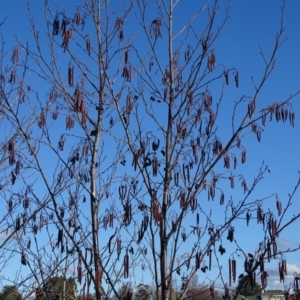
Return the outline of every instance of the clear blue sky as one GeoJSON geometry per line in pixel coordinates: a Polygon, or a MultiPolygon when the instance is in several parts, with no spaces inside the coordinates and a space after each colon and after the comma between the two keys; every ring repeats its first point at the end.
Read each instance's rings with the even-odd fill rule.
{"type": "MultiPolygon", "coordinates": [[[[271,53],[273,44],[280,20],[280,7],[283,1],[277,0],[231,0],[230,17],[226,25],[214,47],[218,64],[223,63],[230,67],[235,67],[239,70],[240,78],[240,88],[236,89],[233,85],[226,87],[225,96],[228,106],[223,105],[219,126],[224,132],[224,136],[228,135],[228,118],[231,114],[232,104],[243,95],[252,96],[254,91],[251,78],[256,82],[260,79],[264,64],[260,53],[259,42],[267,58],[271,53]]],[[[263,133],[260,145],[252,133],[244,139],[248,154],[247,163],[241,170],[249,182],[253,179],[262,161],[268,165],[271,172],[264,181],[255,191],[253,197],[261,198],[276,191],[280,199],[284,203],[288,193],[292,190],[298,178],[298,172],[300,165],[298,152],[300,147],[299,122],[297,118],[300,114],[299,95],[293,102],[293,107],[296,114],[296,125],[294,129],[287,124],[268,123],[263,133]]],[[[286,0],[285,25],[286,29],[284,35],[287,39],[278,53],[276,67],[258,100],[258,108],[274,102],[285,100],[288,96],[300,89],[300,36],[299,32],[300,24],[300,2],[296,0],[286,0]]],[[[16,37],[23,42],[30,40],[26,1],[0,1],[0,22],[7,16],[6,23],[0,28],[10,60],[10,50],[14,47],[16,37]]],[[[299,233],[300,223],[298,222],[279,239],[283,250],[294,245],[300,245],[299,233]]],[[[183,0],[176,14],[181,17],[179,22],[183,22],[203,1],[183,0]]],[[[236,230],[237,238],[243,246],[255,249],[255,232],[247,228],[243,231],[236,230]]],[[[43,1],[31,1],[32,14],[36,17],[35,21],[38,28],[43,20],[40,6],[43,1]]],[[[73,12],[80,1],[56,1],[48,0],[55,11],[56,5],[63,6],[73,12]]],[[[270,283],[268,287],[284,288],[278,284],[277,264],[270,265],[270,271],[275,265],[274,274],[270,272],[270,283]]],[[[127,21],[128,31],[133,32],[138,36],[142,33],[134,18],[127,21]]],[[[300,256],[297,252],[288,256],[288,262],[298,267],[297,271],[300,271],[300,256]]],[[[156,17],[154,0],[149,2],[149,10],[156,17]]],[[[230,1],[224,1],[221,6],[220,15],[224,15],[225,9],[230,1]]],[[[294,203],[294,209],[299,209],[300,205],[294,203]]],[[[276,203],[268,203],[268,207],[273,207],[276,203]]],[[[47,90],[40,90],[41,94],[45,94],[47,90]]],[[[291,210],[289,216],[295,212],[291,210]]],[[[238,198],[238,194],[233,195],[238,198]]]]}

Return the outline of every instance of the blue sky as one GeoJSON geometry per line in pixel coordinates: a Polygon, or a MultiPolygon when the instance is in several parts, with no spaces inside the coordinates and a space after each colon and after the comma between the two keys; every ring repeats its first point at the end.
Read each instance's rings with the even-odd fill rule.
{"type": "MultiPolygon", "coordinates": [[[[260,51],[259,42],[266,57],[270,57],[276,33],[279,27],[280,19],[280,8],[282,1],[276,0],[268,1],[252,0],[244,1],[232,0],[229,13],[230,17],[214,46],[218,65],[222,63],[229,67],[234,67],[239,70],[240,80],[240,86],[237,90],[232,83],[225,90],[225,95],[218,123],[225,140],[230,133],[229,129],[232,104],[244,95],[252,96],[254,91],[251,76],[256,83],[260,80],[264,64],[260,51]]],[[[283,203],[287,200],[287,195],[293,188],[298,178],[298,172],[300,168],[298,152],[299,144],[299,131],[298,118],[300,110],[299,95],[293,101],[293,108],[296,114],[296,125],[294,129],[287,124],[268,123],[264,130],[261,143],[257,142],[255,136],[250,133],[245,139],[244,145],[246,146],[248,155],[246,164],[240,167],[239,171],[245,174],[246,180],[250,182],[255,175],[263,160],[271,171],[255,191],[252,198],[260,198],[276,192],[283,203]]],[[[300,26],[300,2],[288,0],[286,4],[286,11],[284,21],[286,29],[284,33],[286,40],[278,53],[276,65],[274,72],[270,77],[258,99],[258,109],[268,104],[282,101],[300,89],[300,62],[299,58],[300,42],[299,30],[300,26]]],[[[26,1],[1,1],[0,6],[0,21],[8,17],[5,23],[1,28],[1,32],[4,38],[9,60],[11,50],[16,43],[15,38],[23,42],[32,40],[29,30],[26,1]]],[[[180,25],[203,1],[185,0],[179,6],[175,13],[179,20],[175,27],[180,25]]],[[[299,229],[299,222],[297,222],[279,238],[283,248],[300,244],[300,240],[295,234],[299,229]]],[[[256,238],[252,226],[250,229],[236,230],[237,238],[242,245],[255,249],[256,238]],[[250,238],[253,244],[249,243],[250,238]]],[[[34,16],[37,27],[41,28],[40,35],[43,31],[43,17],[40,5],[31,1],[31,11],[34,16]]],[[[57,6],[64,7],[72,13],[79,1],[49,1],[54,11],[57,6]]],[[[134,19],[126,21],[127,30],[132,36],[141,37],[142,30],[134,19]]],[[[299,253],[293,253],[288,256],[288,262],[294,265],[293,270],[299,271],[299,253]]],[[[148,1],[149,20],[156,17],[155,1],[148,1]]],[[[224,1],[220,8],[220,16],[224,16],[228,1],[224,1]]],[[[269,287],[283,288],[274,278],[269,287]]],[[[48,91],[48,87],[41,87],[40,94],[45,95],[48,91]]],[[[216,99],[221,88],[217,87],[213,92],[216,99]]],[[[238,199],[239,193],[225,190],[238,199]]],[[[163,42],[159,40],[157,47],[164,47],[163,42]]],[[[268,203],[266,207],[275,207],[275,203],[268,203]]],[[[140,44],[140,52],[147,51],[140,44]]],[[[294,209],[299,209],[299,205],[294,203],[294,209]]],[[[294,215],[294,210],[289,211],[289,216],[294,215]]],[[[200,15],[199,31],[201,31],[201,17],[200,15]]],[[[158,114],[161,107],[155,107],[158,114]]],[[[62,65],[67,62],[62,57],[62,65]]],[[[215,210],[221,209],[217,206],[213,206],[215,210]]],[[[164,36],[164,27],[161,32],[164,36]]],[[[274,263],[270,268],[274,267],[274,263]]]]}

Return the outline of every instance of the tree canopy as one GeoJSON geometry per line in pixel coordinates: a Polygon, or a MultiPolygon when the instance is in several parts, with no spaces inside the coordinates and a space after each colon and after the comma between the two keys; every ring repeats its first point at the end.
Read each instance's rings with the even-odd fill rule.
{"type": "Polygon", "coordinates": [[[252,296],[260,295],[262,292],[262,288],[257,282],[253,283],[253,285],[252,287],[248,276],[241,276],[241,278],[239,278],[237,287],[236,288],[237,293],[241,294],[240,295],[247,296],[254,295],[252,296]]]}
{"type": "Polygon", "coordinates": [[[12,285],[5,285],[2,289],[0,293],[0,300],[20,300],[22,299],[21,295],[18,290],[18,288],[12,285]]]}
{"type": "Polygon", "coordinates": [[[58,300],[74,300],[75,296],[77,295],[76,292],[76,284],[75,279],[71,277],[67,279],[61,276],[60,277],[56,276],[58,277],[52,277],[47,280],[43,286],[42,289],[37,289],[36,292],[36,299],[39,300],[57,299],[58,300]]]}

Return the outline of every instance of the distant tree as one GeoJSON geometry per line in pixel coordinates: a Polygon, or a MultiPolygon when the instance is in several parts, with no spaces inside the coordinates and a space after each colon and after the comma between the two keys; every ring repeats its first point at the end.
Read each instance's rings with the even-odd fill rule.
{"type": "Polygon", "coordinates": [[[204,300],[208,299],[207,300],[215,299],[213,300],[220,300],[223,298],[222,297],[218,292],[214,290],[213,293],[210,286],[200,285],[198,286],[192,286],[188,288],[186,295],[184,299],[187,300],[197,300],[199,299],[204,300]]]}
{"type": "MultiPolygon", "coordinates": [[[[175,285],[172,284],[170,288],[169,299],[172,300],[177,300],[179,293],[176,289],[175,285]]],[[[149,288],[151,292],[151,299],[154,300],[160,300],[162,299],[160,294],[156,292],[156,287],[154,286],[150,286],[149,288]]]]}
{"type": "Polygon", "coordinates": [[[16,287],[12,285],[5,285],[2,289],[0,295],[0,300],[21,300],[21,295],[16,287]]]}
{"type": "Polygon", "coordinates": [[[117,294],[113,294],[111,291],[107,293],[107,299],[114,300],[126,300],[129,298],[127,297],[132,297],[133,293],[133,291],[130,285],[123,283],[117,290],[117,294]]]}
{"type": "Polygon", "coordinates": [[[75,299],[76,285],[75,280],[72,278],[65,279],[61,276],[62,277],[53,277],[47,280],[43,287],[39,292],[37,296],[37,300],[46,300],[51,299],[64,300],[73,300],[75,299]],[[64,294],[65,298],[62,298],[64,294]]]}
{"type": "Polygon", "coordinates": [[[252,284],[250,283],[249,278],[248,276],[241,276],[243,277],[239,278],[238,286],[237,286],[236,290],[239,295],[248,296],[253,295],[257,295],[261,294],[262,288],[258,283],[254,283],[253,281],[253,287],[251,287],[252,284]]]}
{"type": "Polygon", "coordinates": [[[44,299],[44,295],[43,291],[41,287],[37,287],[39,288],[36,288],[35,293],[35,300],[42,300],[44,299]]]}
{"type": "Polygon", "coordinates": [[[198,275],[196,273],[191,279],[189,283],[190,288],[191,287],[194,287],[199,285],[198,275]]]}
{"type": "Polygon", "coordinates": [[[137,287],[137,291],[135,295],[135,300],[150,300],[151,298],[151,293],[149,285],[141,284],[140,283],[137,287]]]}

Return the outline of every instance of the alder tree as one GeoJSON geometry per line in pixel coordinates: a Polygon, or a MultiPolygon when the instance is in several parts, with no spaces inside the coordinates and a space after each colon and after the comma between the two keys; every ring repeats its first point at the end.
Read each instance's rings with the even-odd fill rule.
{"type": "Polygon", "coordinates": [[[1,64],[1,127],[5,133],[1,138],[1,194],[6,207],[1,217],[1,233],[7,233],[1,244],[3,269],[11,258],[20,257],[20,268],[14,281],[25,298],[38,291],[43,299],[48,297],[45,283],[56,277],[64,278],[64,287],[71,273],[77,283],[77,292],[67,297],[87,299],[95,293],[95,299],[133,299],[135,290],[149,281],[154,287],[155,299],[171,300],[176,294],[176,299],[183,299],[192,292],[190,283],[196,275],[209,289],[210,297],[222,295],[223,299],[236,299],[239,293],[236,287],[240,273],[253,289],[257,280],[265,290],[267,283],[268,261],[279,260],[279,279],[284,282],[287,271],[287,254],[299,248],[277,249],[278,236],[288,227],[293,226],[300,216],[297,206],[291,206],[300,182],[295,173],[295,183],[287,197],[280,200],[275,187],[270,194],[257,195],[257,189],[271,173],[266,158],[255,172],[250,174],[246,159],[252,155],[248,140],[254,136],[257,149],[270,122],[278,122],[289,133],[296,124],[292,101],[298,97],[300,90],[290,91],[286,98],[268,103],[260,97],[274,72],[277,54],[285,44],[284,25],[285,1],[278,10],[278,30],[270,53],[261,48],[261,75],[252,79],[252,95],[244,94],[241,70],[218,59],[221,36],[230,16],[230,5],[225,10],[219,0],[200,1],[190,15],[182,16],[183,1],[134,1],[130,2],[91,0],[84,0],[57,6],[46,0],[39,11],[27,6],[31,37],[17,37],[15,47],[6,50],[2,41],[1,64]],[[237,233],[255,227],[257,240],[250,249],[236,238],[237,233]],[[234,97],[229,95],[235,88],[234,97]]]}

